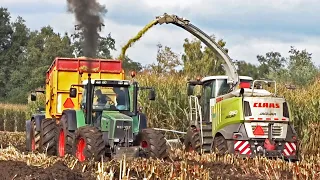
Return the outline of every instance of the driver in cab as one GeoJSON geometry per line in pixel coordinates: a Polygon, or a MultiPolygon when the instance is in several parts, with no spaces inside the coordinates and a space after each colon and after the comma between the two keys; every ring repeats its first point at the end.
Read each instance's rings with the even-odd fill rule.
{"type": "Polygon", "coordinates": [[[101,89],[97,89],[95,92],[95,94],[97,97],[97,102],[95,104],[98,106],[105,106],[107,102],[107,96],[104,94],[102,94],[101,89]]]}

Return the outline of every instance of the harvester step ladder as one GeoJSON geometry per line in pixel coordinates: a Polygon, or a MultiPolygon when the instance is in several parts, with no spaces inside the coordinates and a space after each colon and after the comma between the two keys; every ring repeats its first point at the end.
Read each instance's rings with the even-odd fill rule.
{"type": "Polygon", "coordinates": [[[202,121],[202,114],[201,107],[199,103],[198,97],[196,96],[191,95],[190,97],[189,95],[189,100],[190,116],[190,122],[194,124],[195,125],[200,125],[200,130],[201,144],[203,144],[203,138],[202,121]],[[198,121],[199,119],[199,123],[198,121]]]}

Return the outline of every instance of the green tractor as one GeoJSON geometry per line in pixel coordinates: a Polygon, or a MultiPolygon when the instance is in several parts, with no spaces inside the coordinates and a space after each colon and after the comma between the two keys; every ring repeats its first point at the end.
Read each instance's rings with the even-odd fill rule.
{"type": "Polygon", "coordinates": [[[151,128],[147,128],[146,116],[138,111],[137,104],[138,91],[143,90],[150,90],[149,97],[150,100],[155,100],[155,89],[147,87],[140,87],[137,81],[122,80],[98,79],[94,80],[89,76],[88,80],[85,80],[81,85],[72,85],[69,95],[72,99],[78,95],[76,86],[79,86],[83,88],[81,105],[81,109],[68,109],[63,111],[58,127],[56,143],[58,156],[62,157],[66,154],[71,154],[77,157],[80,162],[89,159],[99,160],[103,157],[111,159],[121,158],[124,153],[129,157],[140,157],[166,159],[168,156],[166,140],[161,132],[151,128]]]}

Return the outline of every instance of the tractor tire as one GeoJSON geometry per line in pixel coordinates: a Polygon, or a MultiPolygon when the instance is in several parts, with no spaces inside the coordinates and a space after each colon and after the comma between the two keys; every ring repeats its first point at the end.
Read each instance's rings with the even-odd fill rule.
{"type": "Polygon", "coordinates": [[[213,141],[212,148],[212,152],[216,152],[218,155],[222,155],[227,153],[228,149],[227,145],[227,141],[225,139],[222,135],[218,135],[220,136],[216,136],[213,141]]]}
{"type": "Polygon", "coordinates": [[[35,120],[33,119],[29,121],[30,125],[26,130],[27,136],[27,151],[32,152],[38,151],[40,146],[40,131],[36,131],[36,127],[35,120]]]}
{"type": "Polygon", "coordinates": [[[56,136],[57,132],[56,123],[53,119],[43,119],[41,122],[41,131],[40,136],[41,152],[46,153],[49,155],[56,155],[56,136]]]}
{"type": "Polygon", "coordinates": [[[102,159],[100,158],[105,156],[105,144],[103,138],[103,134],[97,127],[89,126],[83,126],[76,130],[75,135],[75,140],[73,144],[73,155],[81,162],[88,160],[91,160],[92,158],[96,161],[98,161],[102,159]]]}
{"type": "Polygon", "coordinates": [[[59,157],[64,157],[66,153],[67,154],[72,154],[72,149],[74,141],[74,132],[69,131],[68,128],[67,115],[63,114],[60,120],[58,127],[57,134],[58,134],[57,141],[57,146],[56,144],[57,149],[58,150],[56,150],[59,157]]]}
{"type": "Polygon", "coordinates": [[[142,146],[143,152],[144,153],[142,153],[145,158],[150,158],[166,159],[169,157],[168,152],[168,147],[166,143],[167,143],[164,136],[162,132],[152,129],[143,129],[140,133],[139,140],[141,148],[142,146]]]}
{"type": "Polygon", "coordinates": [[[201,143],[200,134],[198,130],[197,130],[195,126],[191,126],[193,127],[190,127],[184,139],[184,143],[185,149],[186,152],[190,152],[194,151],[200,154],[201,152],[201,143]]]}

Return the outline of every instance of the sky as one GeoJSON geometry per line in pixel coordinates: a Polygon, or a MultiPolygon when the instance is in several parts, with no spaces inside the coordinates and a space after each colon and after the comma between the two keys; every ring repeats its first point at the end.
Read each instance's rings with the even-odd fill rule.
{"type": "MultiPolygon", "coordinates": [[[[320,65],[320,12],[320,0],[190,0],[186,1],[178,0],[99,0],[98,2],[106,6],[108,11],[104,18],[105,27],[101,33],[104,35],[110,34],[116,41],[116,51],[111,53],[114,57],[118,57],[122,48],[130,38],[134,37],[145,25],[164,13],[173,14],[189,19],[191,23],[210,35],[214,34],[217,39],[222,39],[226,42],[226,46],[229,50],[229,55],[232,59],[241,60],[252,63],[257,64],[257,55],[265,55],[265,53],[272,51],[279,51],[283,56],[287,57],[291,45],[300,50],[306,49],[311,55],[316,65],[320,65]]],[[[33,30],[49,25],[53,27],[56,32],[74,32],[74,26],[76,23],[74,15],[67,12],[67,0],[57,0],[53,1],[45,0],[1,0],[1,6],[8,8],[14,21],[17,16],[21,16],[25,20],[28,27],[33,30]]],[[[181,55],[183,52],[183,43],[185,38],[193,38],[193,36],[186,31],[178,27],[171,24],[165,24],[153,27],[137,42],[127,50],[126,54],[132,59],[144,65],[156,62],[157,44],[160,43],[164,46],[170,46],[174,52],[181,55]]]]}

